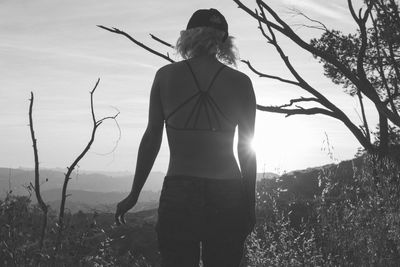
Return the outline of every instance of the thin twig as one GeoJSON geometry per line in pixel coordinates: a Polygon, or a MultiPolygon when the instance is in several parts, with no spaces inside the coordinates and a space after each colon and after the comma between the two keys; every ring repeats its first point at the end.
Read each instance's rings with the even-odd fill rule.
{"type": "Polygon", "coordinates": [[[327,32],[329,31],[326,25],[320,21],[315,19],[310,18],[309,16],[297,9],[293,8],[288,10],[291,10],[295,15],[299,15],[305,18],[309,21],[321,25],[319,26],[312,26],[302,25],[311,28],[313,28],[323,30],[327,32]]]}
{"type": "Polygon", "coordinates": [[[165,45],[171,48],[175,48],[174,46],[167,42],[163,40],[152,34],[149,34],[151,37],[152,38],[157,41],[164,45],[165,45]]]}
{"type": "MultiPolygon", "coordinates": [[[[122,133],[120,126],[118,122],[115,118],[112,118],[114,121],[117,127],[118,131],[118,137],[116,141],[115,140],[115,144],[111,151],[104,153],[95,153],[95,154],[103,156],[108,155],[114,153],[121,139],[122,133]]],[[[112,107],[117,110],[118,114],[117,112],[117,116],[120,112],[116,107],[112,107]]]]}

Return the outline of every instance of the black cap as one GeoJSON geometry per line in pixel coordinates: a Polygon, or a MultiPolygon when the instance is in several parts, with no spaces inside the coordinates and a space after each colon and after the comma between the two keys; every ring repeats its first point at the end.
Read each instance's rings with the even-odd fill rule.
{"type": "Polygon", "coordinates": [[[215,28],[215,29],[223,31],[225,34],[223,38],[223,42],[227,39],[228,35],[228,26],[227,22],[224,17],[218,10],[211,8],[209,9],[201,9],[196,11],[191,17],[187,25],[187,30],[190,29],[198,27],[208,27],[215,28]]]}

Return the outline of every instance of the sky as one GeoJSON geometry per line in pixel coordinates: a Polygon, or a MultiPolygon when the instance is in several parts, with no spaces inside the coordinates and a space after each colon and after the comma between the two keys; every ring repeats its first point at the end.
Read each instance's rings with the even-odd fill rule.
{"type": "MultiPolygon", "coordinates": [[[[241,58],[250,60],[255,67],[263,72],[288,78],[292,78],[274,48],[263,39],[258,29],[256,21],[251,18],[231,0],[196,0],[154,1],[120,0],[111,1],[99,0],[0,0],[0,167],[34,167],[33,154],[28,124],[28,114],[30,91],[34,93],[34,126],[38,144],[40,165],[45,168],[68,167],[83,149],[90,137],[91,130],[90,99],[89,93],[98,78],[101,80],[94,96],[95,113],[98,118],[115,114],[119,109],[118,126],[112,121],[107,121],[99,128],[94,145],[79,165],[80,169],[106,171],[134,171],[139,143],[147,122],[149,91],[156,71],[168,62],[136,46],[124,37],[99,29],[96,25],[115,27],[125,31],[146,44],[164,53],[168,52],[175,60],[181,60],[173,51],[151,39],[149,32],[173,44],[193,12],[200,8],[217,8],[228,20],[230,35],[234,36],[241,58]]],[[[278,173],[322,165],[352,158],[360,146],[357,141],[341,122],[325,116],[293,116],[286,118],[282,115],[257,111],[254,145],[257,154],[258,170],[278,173]]],[[[347,0],[322,1],[316,0],[272,0],[267,2],[306,40],[319,36],[322,32],[295,25],[306,22],[292,13],[295,8],[313,18],[324,22],[329,27],[352,33],[357,29],[347,8],[347,0]]],[[[282,35],[276,35],[279,42],[300,74],[311,84],[347,113],[354,123],[360,124],[358,103],[355,99],[343,93],[343,89],[324,77],[321,64],[309,54],[303,51],[282,35]]],[[[298,88],[256,76],[242,63],[237,68],[251,77],[259,105],[279,105],[288,103],[291,98],[309,95],[298,88]]],[[[165,132],[162,146],[152,171],[167,172],[169,154],[165,132]]],[[[371,104],[367,102],[367,113],[371,125],[378,123],[371,104]]],[[[242,1],[254,10],[256,1],[242,1]]]]}

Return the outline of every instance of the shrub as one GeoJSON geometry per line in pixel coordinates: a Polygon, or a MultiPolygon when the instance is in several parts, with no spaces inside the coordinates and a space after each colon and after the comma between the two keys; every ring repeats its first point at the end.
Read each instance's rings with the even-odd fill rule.
{"type": "Polygon", "coordinates": [[[284,188],[279,188],[279,181],[269,182],[267,188],[263,182],[257,189],[257,204],[258,216],[262,216],[255,230],[248,239],[246,244],[247,252],[247,259],[249,266],[398,266],[400,258],[400,181],[398,165],[387,159],[380,159],[374,156],[367,155],[362,158],[352,161],[353,164],[344,164],[321,169],[319,179],[320,190],[316,190],[314,198],[306,200],[299,192],[291,192],[284,188]],[[291,213],[298,213],[296,218],[301,218],[301,223],[292,223],[291,218],[291,213]],[[296,207],[308,207],[306,211],[297,212],[296,207]]]}

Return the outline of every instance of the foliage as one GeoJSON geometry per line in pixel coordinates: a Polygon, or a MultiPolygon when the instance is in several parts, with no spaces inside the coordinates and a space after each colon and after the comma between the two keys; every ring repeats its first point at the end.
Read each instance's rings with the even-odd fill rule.
{"type": "MultiPolygon", "coordinates": [[[[392,133],[398,131],[400,125],[398,120],[399,116],[398,111],[400,107],[399,91],[400,65],[400,18],[398,0],[376,0],[374,1],[365,1],[371,10],[366,18],[371,20],[369,24],[361,20],[357,22],[360,28],[357,33],[345,34],[337,30],[325,30],[321,37],[310,40],[310,45],[318,50],[326,52],[329,56],[338,60],[343,67],[339,66],[326,58],[314,55],[323,64],[325,75],[335,83],[343,85],[345,91],[352,96],[358,96],[362,105],[362,93],[372,100],[377,108],[380,118],[380,123],[379,131],[374,134],[380,142],[374,142],[374,146],[380,148],[380,152],[387,155],[391,137],[392,133]],[[388,126],[387,118],[396,126],[388,126]],[[346,73],[343,69],[350,70],[351,74],[346,73]],[[358,78],[362,83],[355,82],[358,78]],[[390,112],[394,117],[387,116],[390,112]]],[[[363,123],[363,130],[369,140],[370,134],[364,111],[362,106],[363,123]]]]}
{"type": "Polygon", "coordinates": [[[34,259],[41,256],[38,252],[39,250],[39,240],[40,214],[39,209],[30,205],[30,199],[24,196],[18,197],[8,194],[4,200],[0,200],[0,265],[5,266],[21,266],[33,264],[34,259]]]}
{"type": "Polygon", "coordinates": [[[273,193],[272,197],[272,207],[273,213],[266,222],[258,225],[258,226],[249,237],[246,244],[247,252],[246,256],[249,266],[320,266],[327,263],[324,260],[321,247],[318,246],[314,231],[307,223],[301,223],[299,229],[293,227],[291,221],[284,211],[279,209],[276,202],[277,195],[273,193]]]}
{"type": "Polygon", "coordinates": [[[330,190],[324,190],[316,207],[316,211],[322,239],[324,243],[325,250],[337,255],[337,264],[346,264],[351,263],[357,266],[395,266],[400,259],[400,190],[399,167],[390,161],[367,156],[362,168],[356,168],[351,183],[338,183],[333,181],[329,185],[330,190]],[[340,193],[336,196],[331,195],[332,190],[340,193]]]}
{"type": "Polygon", "coordinates": [[[129,266],[146,267],[155,265],[156,259],[146,259],[143,254],[153,255],[154,247],[150,247],[151,253],[147,253],[148,247],[137,248],[131,244],[135,243],[130,239],[127,244],[122,240],[132,232],[148,232],[148,226],[135,225],[128,228],[112,228],[113,214],[87,214],[80,212],[73,214],[66,214],[64,231],[65,237],[61,245],[61,250],[57,254],[53,253],[57,237],[57,219],[54,212],[50,211],[48,230],[43,249],[40,250],[39,245],[41,221],[40,208],[36,205],[32,205],[29,197],[8,195],[4,200],[0,201],[0,266],[7,266],[129,266]]]}
{"type": "Polygon", "coordinates": [[[277,106],[256,106],[259,110],[283,114],[287,116],[323,114],[341,121],[369,153],[378,153],[384,156],[391,155],[388,140],[388,126],[389,122],[396,127],[400,127],[400,115],[398,111],[400,107],[400,87],[399,83],[400,75],[400,20],[398,0],[364,0],[364,5],[358,10],[354,10],[353,0],[347,0],[349,13],[358,29],[355,33],[346,34],[336,29],[330,29],[322,22],[312,19],[300,11],[296,12],[312,25],[305,24],[302,26],[323,31],[321,37],[313,39],[309,42],[305,41],[271,6],[268,1],[256,0],[258,8],[254,9],[238,0],[233,0],[240,8],[257,21],[261,34],[276,50],[285,65],[292,75],[291,79],[285,78],[264,73],[258,70],[247,60],[242,61],[256,74],[260,77],[278,80],[282,82],[300,87],[309,96],[290,99],[289,103],[277,106]],[[360,118],[362,125],[353,122],[346,112],[329,100],[327,95],[307,82],[297,70],[280,44],[280,37],[287,38],[299,47],[317,58],[323,65],[326,74],[334,83],[343,85],[347,93],[358,98],[361,114],[360,118]],[[371,135],[366,110],[364,106],[364,98],[370,100],[379,118],[380,131],[379,132],[380,142],[374,144],[371,135]]]}
{"type": "MultiPolygon", "coordinates": [[[[265,179],[257,183],[257,226],[246,242],[246,256],[247,266],[396,266],[400,259],[400,167],[389,160],[367,155],[364,157],[334,165],[285,174],[277,179],[265,179]]],[[[112,227],[113,214],[79,212],[74,214],[67,213],[65,219],[65,238],[62,243],[60,251],[55,258],[54,249],[57,235],[56,214],[50,210],[48,230],[43,249],[39,254],[40,211],[38,207],[31,204],[28,197],[8,195],[5,199],[0,201],[0,266],[32,266],[38,264],[44,266],[86,266],[157,266],[158,260],[157,244],[154,231],[155,217],[155,210],[130,214],[130,225],[122,227],[112,227]]]]}
{"type": "MultiPolygon", "coordinates": [[[[251,266],[396,266],[400,259],[400,186],[399,167],[391,161],[379,159],[373,156],[366,156],[353,162],[351,174],[346,170],[336,170],[337,166],[330,166],[321,170],[319,178],[320,192],[312,199],[307,200],[298,192],[285,191],[287,188],[279,188],[278,183],[268,182],[270,188],[265,188],[265,182],[261,182],[262,193],[257,196],[268,212],[268,216],[261,219],[256,229],[249,238],[247,245],[247,260],[251,266]],[[303,203],[307,201],[309,209],[301,211],[302,219],[299,223],[295,223],[290,219],[292,214],[300,211],[290,207],[297,202],[303,203]],[[287,192],[298,194],[287,202],[287,192]],[[285,194],[279,192],[284,189],[285,194]]],[[[347,170],[352,165],[343,165],[347,170]]]]}

